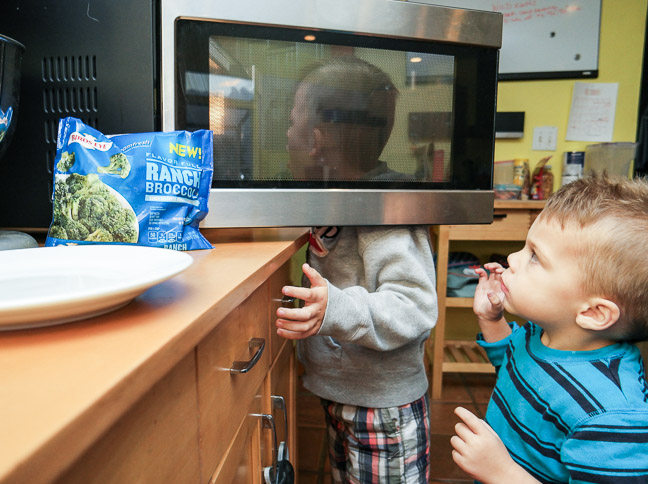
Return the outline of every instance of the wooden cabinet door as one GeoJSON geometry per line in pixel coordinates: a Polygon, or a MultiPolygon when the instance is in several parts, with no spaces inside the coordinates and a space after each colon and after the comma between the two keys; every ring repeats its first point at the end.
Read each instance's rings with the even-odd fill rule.
{"type": "Polygon", "coordinates": [[[272,413],[275,419],[277,429],[277,437],[279,442],[283,441],[286,442],[289,452],[290,461],[295,469],[297,460],[296,429],[296,367],[294,345],[292,341],[286,340],[278,357],[275,362],[270,374],[270,392],[273,397],[282,397],[286,410],[287,422],[284,417],[284,412],[275,405],[272,406],[272,413]]]}

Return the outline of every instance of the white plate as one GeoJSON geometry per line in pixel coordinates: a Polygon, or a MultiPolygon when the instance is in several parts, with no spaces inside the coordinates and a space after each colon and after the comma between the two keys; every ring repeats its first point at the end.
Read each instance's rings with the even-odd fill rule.
{"type": "Polygon", "coordinates": [[[65,323],[103,314],[123,306],[152,286],[168,279],[184,270],[192,264],[193,258],[186,253],[167,249],[130,245],[98,245],[88,245],[45,247],[0,251],[0,330],[30,328],[65,323]]]}

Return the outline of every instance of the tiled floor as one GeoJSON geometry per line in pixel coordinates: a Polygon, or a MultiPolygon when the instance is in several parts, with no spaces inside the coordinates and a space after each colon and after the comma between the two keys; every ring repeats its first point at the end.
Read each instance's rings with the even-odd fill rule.
{"type": "MultiPolygon", "coordinates": [[[[495,380],[494,374],[445,374],[444,379],[442,399],[431,401],[431,473],[430,484],[468,484],[474,482],[455,465],[451,457],[450,437],[454,434],[454,426],[458,419],[454,415],[453,411],[458,406],[462,406],[483,417],[495,380]]],[[[328,469],[328,462],[323,417],[318,398],[300,386],[298,392],[297,404],[298,436],[298,467],[297,471],[299,484],[331,484],[328,469]]]]}

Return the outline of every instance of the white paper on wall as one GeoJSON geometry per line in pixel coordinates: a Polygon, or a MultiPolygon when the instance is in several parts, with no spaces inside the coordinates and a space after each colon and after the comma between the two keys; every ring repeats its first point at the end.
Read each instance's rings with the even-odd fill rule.
{"type": "Polygon", "coordinates": [[[566,141],[612,142],[618,89],[618,83],[594,83],[576,82],[574,85],[570,112],[566,135],[566,141]]]}

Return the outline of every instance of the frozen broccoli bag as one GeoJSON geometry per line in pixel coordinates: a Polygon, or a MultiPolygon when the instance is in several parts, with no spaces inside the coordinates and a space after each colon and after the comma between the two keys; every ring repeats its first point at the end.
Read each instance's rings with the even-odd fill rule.
{"type": "Polygon", "coordinates": [[[213,247],[199,231],[199,223],[206,216],[213,169],[212,132],[205,130],[127,134],[106,136],[75,118],[68,117],[60,120],[54,171],[53,200],[53,215],[45,246],[100,243],[135,244],[179,250],[209,249],[213,247]]]}

